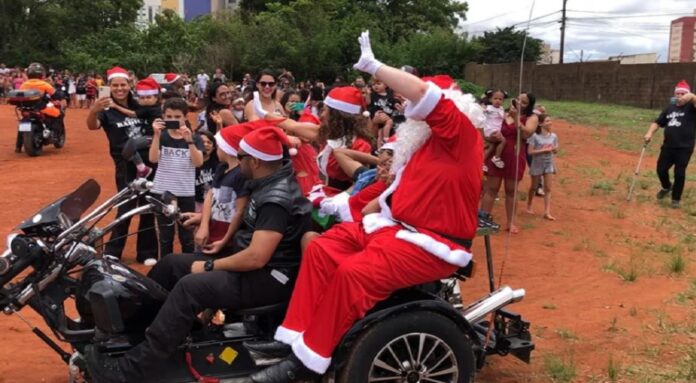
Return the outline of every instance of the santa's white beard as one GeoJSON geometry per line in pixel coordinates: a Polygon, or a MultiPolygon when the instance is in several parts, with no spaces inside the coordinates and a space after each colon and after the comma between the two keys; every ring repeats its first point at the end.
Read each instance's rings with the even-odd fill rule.
{"type": "Polygon", "coordinates": [[[392,163],[392,173],[394,173],[403,167],[418,149],[430,138],[432,131],[428,124],[423,121],[419,121],[408,119],[399,126],[396,134],[397,138],[392,163]]]}
{"type": "MultiPolygon", "coordinates": [[[[395,173],[407,163],[416,151],[420,149],[425,142],[430,138],[432,132],[430,127],[426,122],[408,119],[404,123],[400,125],[397,131],[396,147],[394,153],[391,171],[395,173]]],[[[473,96],[454,89],[443,90],[445,98],[451,99],[459,110],[468,117],[475,127],[482,127],[485,122],[485,116],[482,109],[478,104],[473,96]]]]}

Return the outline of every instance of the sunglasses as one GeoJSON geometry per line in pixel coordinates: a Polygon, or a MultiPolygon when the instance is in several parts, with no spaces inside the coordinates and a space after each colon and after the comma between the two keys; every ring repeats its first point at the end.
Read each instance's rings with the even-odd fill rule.
{"type": "Polygon", "coordinates": [[[276,82],[271,82],[259,81],[258,84],[262,87],[268,87],[270,88],[275,86],[276,84],[276,82]]]}

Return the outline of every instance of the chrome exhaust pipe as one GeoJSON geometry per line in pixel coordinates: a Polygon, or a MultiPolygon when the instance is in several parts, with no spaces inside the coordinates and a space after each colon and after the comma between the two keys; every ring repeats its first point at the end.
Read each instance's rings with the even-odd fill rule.
{"type": "Polygon", "coordinates": [[[473,303],[463,310],[463,315],[468,322],[473,325],[483,320],[488,314],[505,306],[511,303],[515,303],[521,301],[525,295],[525,289],[518,289],[514,290],[508,286],[503,286],[494,292],[483,298],[473,303]]]}

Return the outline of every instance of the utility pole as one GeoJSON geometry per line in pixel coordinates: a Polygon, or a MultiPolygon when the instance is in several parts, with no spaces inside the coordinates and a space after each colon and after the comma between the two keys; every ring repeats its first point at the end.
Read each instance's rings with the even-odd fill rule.
{"type": "Polygon", "coordinates": [[[564,59],[564,46],[565,42],[566,16],[566,6],[567,0],[563,0],[562,14],[561,25],[561,38],[560,42],[559,63],[563,65],[564,59]]]}

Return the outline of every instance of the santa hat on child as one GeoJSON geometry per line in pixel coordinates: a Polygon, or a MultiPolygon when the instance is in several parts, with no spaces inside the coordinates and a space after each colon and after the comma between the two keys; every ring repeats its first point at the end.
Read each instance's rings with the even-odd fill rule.
{"type": "Polygon", "coordinates": [[[140,96],[152,96],[160,94],[160,85],[153,78],[149,77],[139,81],[136,85],[136,93],[140,96]]]}
{"type": "Polygon", "coordinates": [[[171,84],[180,79],[180,75],[179,75],[175,73],[166,73],[164,77],[164,79],[167,84],[171,84]]]}
{"type": "MultiPolygon", "coordinates": [[[[336,87],[331,90],[324,100],[324,103],[331,108],[337,110],[350,114],[356,115],[361,114],[361,110],[365,107],[366,103],[359,89],[351,86],[346,86],[344,87],[336,87]]],[[[365,116],[365,112],[363,112],[363,116],[365,116]]],[[[369,116],[369,111],[368,113],[366,117],[369,116]]]]}
{"type": "Polygon", "coordinates": [[[381,146],[379,150],[390,150],[394,151],[396,148],[396,140],[397,136],[396,135],[392,135],[394,136],[389,137],[389,139],[381,146]]]}
{"type": "Polygon", "coordinates": [[[107,81],[110,81],[115,78],[121,78],[128,79],[129,75],[127,71],[124,68],[117,66],[116,66],[108,70],[107,71],[107,81]]]}
{"type": "Polygon", "coordinates": [[[679,92],[680,91],[689,93],[691,91],[690,86],[685,80],[681,80],[675,87],[675,92],[679,92]]]}
{"type": "Polygon", "coordinates": [[[282,130],[274,126],[266,126],[252,131],[243,138],[240,143],[240,149],[253,157],[263,161],[276,161],[283,159],[283,145],[288,146],[290,144],[286,135],[282,130]]]}
{"type": "Polygon", "coordinates": [[[260,120],[255,120],[257,121],[243,123],[224,127],[214,136],[218,147],[226,153],[232,156],[237,156],[242,138],[254,130],[264,127],[270,126],[274,121],[260,120]]]}

